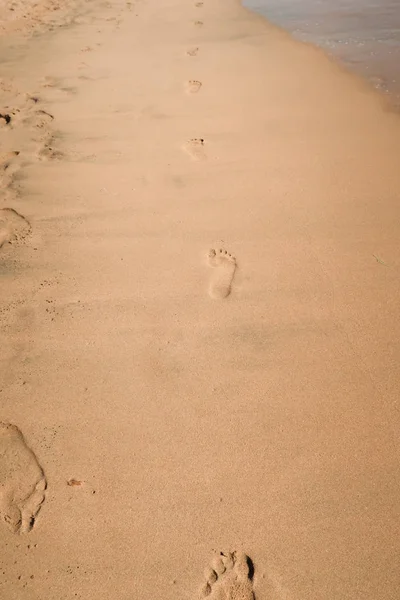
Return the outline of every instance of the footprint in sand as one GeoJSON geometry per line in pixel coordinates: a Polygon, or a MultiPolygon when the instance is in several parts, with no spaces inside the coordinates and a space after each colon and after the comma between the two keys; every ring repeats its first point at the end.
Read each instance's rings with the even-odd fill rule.
{"type": "Polygon", "coordinates": [[[221,249],[217,250],[211,249],[209,253],[209,265],[214,268],[214,272],[210,282],[209,293],[212,298],[221,299],[226,298],[231,292],[231,287],[237,264],[235,257],[230,254],[226,251],[221,249]]]}
{"type": "Polygon", "coordinates": [[[37,154],[38,159],[43,161],[45,160],[52,161],[65,159],[63,152],[53,147],[54,141],[54,137],[51,137],[48,142],[45,142],[42,147],[38,147],[37,154]]]}
{"type": "Polygon", "coordinates": [[[185,151],[195,160],[205,160],[206,156],[204,146],[205,142],[204,138],[193,138],[186,143],[184,147],[185,151]]]}
{"type": "Polygon", "coordinates": [[[36,110],[31,112],[22,119],[22,123],[27,127],[39,130],[48,129],[50,124],[54,120],[54,116],[48,112],[44,110],[36,110]]]}
{"type": "Polygon", "coordinates": [[[6,171],[15,166],[16,162],[16,157],[20,156],[20,151],[7,151],[5,152],[0,152],[0,171],[6,171]]]}
{"type": "Polygon", "coordinates": [[[255,600],[252,581],[254,573],[254,567],[250,558],[243,553],[233,552],[231,553],[222,553],[214,559],[212,566],[208,567],[205,572],[205,581],[201,589],[200,598],[206,598],[209,600],[255,600]]]}
{"type": "Polygon", "coordinates": [[[23,240],[31,231],[31,227],[29,223],[25,218],[12,208],[4,208],[0,210],[0,249],[3,244],[17,240],[23,240]]]}
{"type": "Polygon", "coordinates": [[[76,93],[76,88],[74,87],[64,85],[64,81],[62,78],[51,76],[46,76],[41,79],[41,86],[44,88],[48,88],[49,90],[53,89],[55,91],[62,92],[66,94],[72,94],[76,93]]]}
{"type": "Polygon", "coordinates": [[[45,498],[45,492],[47,485],[43,471],[37,460],[35,455],[27,445],[20,430],[14,425],[0,422],[0,516],[14,533],[27,533],[34,527],[36,517],[45,498]]]}
{"type": "Polygon", "coordinates": [[[198,20],[197,19],[194,23],[194,25],[198,27],[202,27],[204,23],[202,21],[198,20]]]}
{"type": "Polygon", "coordinates": [[[202,7],[204,3],[202,2],[196,2],[195,5],[195,7],[200,8],[202,7]]]}
{"type": "Polygon", "coordinates": [[[194,80],[189,80],[186,85],[186,92],[190,94],[194,94],[199,92],[202,86],[202,84],[200,81],[194,80]]]}
{"type": "Polygon", "coordinates": [[[191,49],[187,50],[187,54],[190,56],[196,56],[199,50],[198,46],[193,48],[189,48],[191,49]]]}

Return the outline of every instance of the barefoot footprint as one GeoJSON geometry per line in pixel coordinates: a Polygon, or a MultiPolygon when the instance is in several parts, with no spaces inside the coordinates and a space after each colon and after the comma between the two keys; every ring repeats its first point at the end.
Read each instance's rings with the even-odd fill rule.
{"type": "Polygon", "coordinates": [[[205,146],[205,142],[204,138],[191,138],[184,146],[185,151],[190,155],[192,159],[197,161],[206,159],[206,155],[204,147],[205,146]]]}
{"type": "Polygon", "coordinates": [[[250,558],[243,553],[233,552],[231,553],[222,553],[214,559],[212,566],[208,567],[205,572],[205,581],[201,590],[200,598],[206,598],[209,600],[255,600],[252,581],[254,570],[253,564],[250,558]]]}
{"type": "Polygon", "coordinates": [[[231,287],[236,267],[236,258],[230,254],[225,250],[221,249],[217,251],[212,248],[209,253],[209,265],[215,269],[210,284],[209,293],[211,297],[218,299],[226,298],[231,292],[231,287]]]}
{"type": "Polygon", "coordinates": [[[201,87],[202,87],[202,83],[200,81],[196,80],[189,80],[186,85],[186,89],[187,93],[192,94],[198,93],[199,92],[201,87]]]}
{"type": "Polygon", "coordinates": [[[4,208],[0,210],[0,249],[3,244],[17,240],[22,240],[31,232],[31,227],[29,223],[25,218],[12,208],[4,208]]]}
{"type": "Polygon", "coordinates": [[[36,517],[45,498],[46,481],[43,471],[31,449],[27,445],[21,432],[15,425],[0,422],[0,517],[13,533],[27,533],[34,527],[36,517]]]}

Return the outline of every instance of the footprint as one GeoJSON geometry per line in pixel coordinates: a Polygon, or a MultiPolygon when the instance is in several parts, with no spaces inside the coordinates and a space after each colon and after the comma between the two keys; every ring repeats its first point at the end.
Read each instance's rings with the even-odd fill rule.
{"type": "Polygon", "coordinates": [[[0,152],[0,171],[5,171],[7,170],[14,165],[16,161],[16,157],[20,156],[20,151],[7,151],[3,152],[0,152]]]}
{"type": "Polygon", "coordinates": [[[39,103],[40,101],[40,100],[39,96],[32,94],[25,94],[25,97],[28,103],[29,104],[34,105],[39,103]]]}
{"type": "Polygon", "coordinates": [[[4,208],[0,210],[0,249],[4,243],[11,242],[15,240],[22,240],[30,233],[31,229],[30,223],[25,218],[12,208],[4,208]]]}
{"type": "Polygon", "coordinates": [[[43,471],[38,462],[35,455],[27,445],[20,430],[15,425],[0,422],[0,516],[14,533],[27,533],[34,527],[36,517],[45,498],[45,492],[47,485],[43,471]]]}
{"type": "Polygon", "coordinates": [[[195,7],[200,8],[202,7],[204,3],[202,2],[196,2],[195,5],[195,7]]]}
{"type": "Polygon", "coordinates": [[[62,92],[70,95],[76,93],[76,88],[71,86],[64,85],[64,80],[61,78],[53,76],[46,76],[41,79],[41,86],[44,88],[48,88],[49,90],[53,90],[58,92],[62,92]]]}
{"type": "Polygon", "coordinates": [[[61,87],[62,85],[62,79],[57,77],[51,76],[44,76],[41,81],[42,87],[49,88],[57,87],[61,87]]]}
{"type": "Polygon", "coordinates": [[[204,160],[206,157],[204,146],[205,141],[204,138],[193,138],[186,143],[184,147],[185,151],[195,160],[204,160]]]}
{"type": "Polygon", "coordinates": [[[200,20],[196,20],[194,23],[195,26],[199,27],[203,26],[204,23],[201,21],[200,20]]]}
{"type": "Polygon", "coordinates": [[[231,553],[222,553],[214,559],[212,566],[208,567],[205,572],[205,580],[200,594],[200,598],[206,598],[209,600],[255,600],[252,581],[254,573],[254,567],[250,558],[243,553],[233,552],[231,553]]]}
{"type": "Polygon", "coordinates": [[[202,84],[200,81],[194,80],[189,80],[186,85],[186,89],[187,93],[193,94],[198,93],[202,86],[202,84]]]}
{"type": "Polygon", "coordinates": [[[39,148],[37,152],[37,156],[39,160],[61,160],[65,158],[64,153],[53,147],[54,141],[53,137],[49,142],[43,144],[43,146],[39,148]]]}
{"type": "Polygon", "coordinates": [[[36,110],[33,112],[31,111],[27,116],[22,119],[22,122],[25,126],[37,129],[42,129],[48,128],[49,124],[54,120],[54,116],[48,112],[44,110],[36,110]]]}
{"type": "Polygon", "coordinates": [[[214,268],[214,273],[210,283],[209,292],[210,296],[217,299],[222,299],[227,297],[231,292],[231,287],[237,264],[235,258],[225,250],[221,249],[217,251],[212,248],[209,253],[209,265],[214,268]]]}
{"type": "Polygon", "coordinates": [[[189,48],[191,49],[187,50],[187,54],[190,56],[196,56],[199,50],[198,46],[193,48],[189,48]]]}

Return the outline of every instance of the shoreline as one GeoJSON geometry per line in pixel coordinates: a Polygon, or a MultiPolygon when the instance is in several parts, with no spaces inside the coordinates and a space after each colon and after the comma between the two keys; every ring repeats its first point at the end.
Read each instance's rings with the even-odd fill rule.
{"type": "Polygon", "coordinates": [[[11,123],[0,123],[9,141],[2,181],[11,190],[0,209],[5,224],[0,235],[0,272],[2,276],[0,418],[18,429],[0,429],[0,483],[12,491],[1,498],[0,544],[5,548],[0,592],[9,600],[103,599],[220,597],[222,585],[245,600],[315,599],[393,600],[398,592],[397,544],[399,453],[397,440],[400,321],[398,315],[400,249],[398,245],[400,122],[364,80],[349,73],[316,48],[297,41],[236,1],[196,2],[148,0],[134,4],[119,2],[86,13],[80,23],[31,40],[24,56],[11,48],[1,76],[13,78],[6,105],[15,111],[11,123]],[[27,533],[15,533],[18,509],[27,533]],[[7,245],[3,231],[20,239],[7,245]]]}
{"type": "MultiPolygon", "coordinates": [[[[277,23],[286,29],[293,35],[294,39],[311,43],[321,48],[332,58],[342,64],[349,70],[363,77],[378,91],[389,98],[398,111],[400,99],[400,91],[398,83],[399,73],[395,63],[398,47],[396,43],[396,18],[392,6],[387,3],[374,10],[372,2],[366,5],[362,21],[364,27],[358,27],[356,19],[351,21],[351,13],[356,7],[352,0],[348,0],[337,10],[323,2],[319,4],[311,0],[302,8],[292,5],[293,13],[290,8],[290,3],[284,2],[282,6],[272,0],[267,6],[261,2],[254,9],[273,23],[277,23]]],[[[252,0],[248,0],[248,4],[253,4],[252,0]]]]}
{"type": "Polygon", "coordinates": [[[387,110],[396,114],[400,114],[400,105],[396,100],[396,96],[390,92],[388,93],[382,88],[377,87],[373,82],[373,80],[351,68],[350,64],[341,59],[334,54],[329,52],[323,47],[311,41],[307,41],[293,35],[290,30],[275,22],[269,21],[267,17],[251,8],[242,4],[242,0],[237,0],[238,4],[247,12],[255,17],[262,22],[275,29],[288,38],[291,42],[310,48],[318,53],[333,65],[337,67],[340,72],[352,79],[367,90],[377,95],[381,102],[384,110],[387,110]]]}

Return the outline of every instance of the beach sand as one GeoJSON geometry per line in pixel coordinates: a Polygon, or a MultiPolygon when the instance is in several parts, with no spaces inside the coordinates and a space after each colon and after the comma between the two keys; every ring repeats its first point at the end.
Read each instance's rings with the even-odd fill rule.
{"type": "Polygon", "coordinates": [[[0,421],[14,425],[0,427],[0,597],[6,600],[183,599],[238,600],[389,600],[398,598],[399,504],[400,248],[399,244],[400,120],[367,85],[328,60],[321,51],[294,41],[232,0],[115,2],[76,4],[49,28],[47,12],[33,36],[24,29],[3,34],[1,75],[2,103],[1,133],[2,197],[0,208],[1,344],[0,421]]]}

